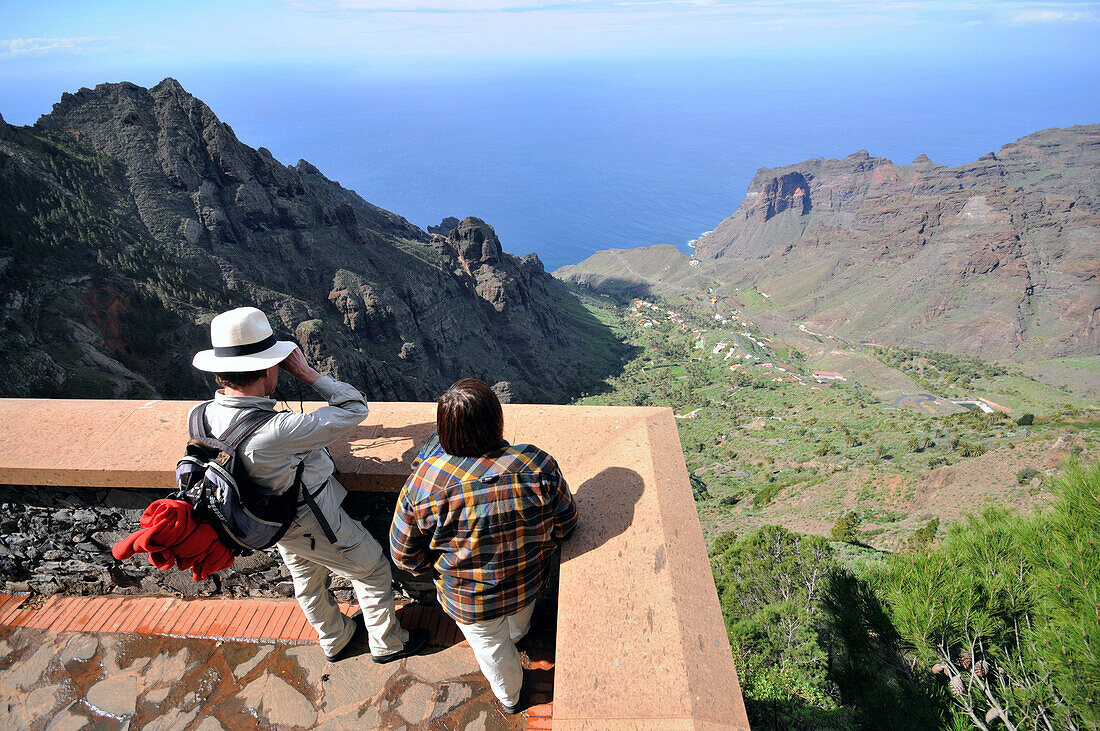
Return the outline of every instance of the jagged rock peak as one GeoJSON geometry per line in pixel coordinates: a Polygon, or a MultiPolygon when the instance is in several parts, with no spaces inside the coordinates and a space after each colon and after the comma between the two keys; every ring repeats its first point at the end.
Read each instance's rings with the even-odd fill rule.
{"type": "Polygon", "coordinates": [[[446,237],[459,226],[460,220],[454,217],[446,217],[436,226],[429,226],[427,231],[431,234],[435,234],[446,237]]]}
{"type": "Polygon", "coordinates": [[[913,160],[912,165],[936,165],[926,153],[922,153],[913,160]]]}
{"type": "Polygon", "coordinates": [[[860,150],[845,157],[843,161],[851,166],[848,168],[854,172],[862,172],[869,171],[881,166],[894,164],[888,159],[884,158],[872,157],[867,150],[860,150]]]}
{"type": "Polygon", "coordinates": [[[545,271],[545,266],[537,254],[533,252],[522,257],[521,260],[525,266],[537,272],[544,273],[545,271]]]}
{"type": "Polygon", "coordinates": [[[60,100],[53,105],[52,114],[64,113],[80,106],[94,99],[109,96],[132,100],[149,96],[149,90],[131,82],[124,81],[115,83],[102,83],[95,86],[94,90],[83,86],[76,93],[63,92],[60,100]]]}
{"type": "Polygon", "coordinates": [[[321,171],[311,163],[303,159],[299,159],[298,163],[293,167],[296,171],[302,174],[315,175],[322,175],[321,171]]]}
{"type": "Polygon", "coordinates": [[[190,97],[191,96],[175,78],[167,77],[150,89],[154,92],[165,91],[170,91],[179,94],[183,94],[190,97]]]}
{"type": "Polygon", "coordinates": [[[502,253],[502,247],[492,227],[477,217],[467,217],[456,226],[447,236],[447,241],[456,252],[460,258],[468,263],[492,263],[500,260],[502,253]]]}
{"type": "Polygon", "coordinates": [[[502,403],[507,404],[514,403],[515,398],[511,384],[507,381],[498,381],[491,386],[491,388],[501,402],[502,403]]]}
{"type": "Polygon", "coordinates": [[[94,90],[82,88],[75,93],[63,93],[60,101],[54,104],[51,113],[40,117],[35,126],[43,128],[80,128],[92,120],[103,123],[113,120],[122,125],[154,129],[163,127],[168,117],[175,116],[177,121],[184,120],[199,133],[208,128],[217,128],[229,140],[236,140],[233,130],[220,120],[204,102],[188,93],[175,79],[167,78],[151,89],[147,89],[131,82],[105,83],[97,85],[94,90]]]}

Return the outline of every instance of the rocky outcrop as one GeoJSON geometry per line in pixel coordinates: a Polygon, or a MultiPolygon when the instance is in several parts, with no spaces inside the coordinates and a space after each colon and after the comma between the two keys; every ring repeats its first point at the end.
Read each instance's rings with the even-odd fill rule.
{"type": "Polygon", "coordinates": [[[465,267],[476,267],[483,264],[492,264],[501,260],[503,252],[500,242],[492,228],[479,219],[470,217],[461,222],[450,231],[446,239],[446,248],[462,262],[465,267]]]}
{"type": "Polygon", "coordinates": [[[435,234],[446,237],[459,225],[460,221],[454,217],[445,217],[438,226],[428,226],[428,234],[435,234]]]}
{"type": "Polygon", "coordinates": [[[461,376],[508,382],[517,400],[564,402],[615,368],[619,344],[536,260],[506,254],[491,227],[477,219],[445,220],[446,236],[430,234],[331,181],[307,161],[283,166],[265,148],[250,149],[203,103],[170,78],[149,90],[129,83],[103,85],[66,95],[31,128],[0,126],[0,362],[6,373],[0,396],[200,397],[213,389],[209,376],[190,368],[191,353],[207,346],[207,322],[218,311],[248,303],[266,310],[280,336],[296,339],[308,356],[326,370],[363,388],[371,399],[428,400],[461,376]]]}
{"type": "Polygon", "coordinates": [[[755,285],[767,292],[781,313],[846,336],[1004,358],[1057,356],[1100,353],[1100,167],[1100,124],[1037,132],[973,162],[953,168],[938,165],[922,154],[910,165],[898,165],[861,151],[842,159],[815,159],[787,167],[759,170],[738,210],[696,244],[696,257],[715,262],[705,269],[734,288],[755,285]]]}

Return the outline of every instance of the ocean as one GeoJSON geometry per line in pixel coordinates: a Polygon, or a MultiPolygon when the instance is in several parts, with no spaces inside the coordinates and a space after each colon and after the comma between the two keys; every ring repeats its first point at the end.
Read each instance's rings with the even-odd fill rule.
{"type": "MultiPolygon", "coordinates": [[[[426,228],[447,216],[479,216],[495,228],[506,251],[521,255],[536,251],[549,270],[580,261],[598,250],[666,243],[682,247],[735,211],[757,169],[791,164],[811,157],[842,157],[859,150],[906,164],[922,152],[943,165],[962,164],[1039,129],[1100,121],[1100,69],[1068,57],[1013,63],[970,58],[874,63],[858,58],[827,63],[810,58],[697,60],[680,58],[661,62],[577,62],[504,68],[485,66],[403,74],[352,69],[209,69],[176,76],[186,89],[209,104],[246,144],[266,147],[286,165],[305,159],[367,200],[426,228]]],[[[0,112],[9,123],[29,124],[68,88],[46,89],[30,78],[23,87],[9,83],[0,97],[0,112]]],[[[125,79],[149,86],[160,80],[138,76],[125,79]]]]}

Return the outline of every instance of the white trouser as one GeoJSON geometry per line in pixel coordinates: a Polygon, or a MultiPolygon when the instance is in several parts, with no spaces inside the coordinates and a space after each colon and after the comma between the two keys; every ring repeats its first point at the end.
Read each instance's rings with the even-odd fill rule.
{"type": "Polygon", "coordinates": [[[536,601],[531,601],[528,605],[513,615],[467,625],[457,623],[473,651],[483,673],[488,680],[494,693],[503,704],[511,706],[519,702],[523,679],[523,673],[519,654],[514,644],[525,636],[529,630],[536,601]]]}
{"type": "Polygon", "coordinates": [[[355,623],[343,614],[327,586],[330,571],[350,581],[361,608],[372,654],[379,656],[401,651],[409,633],[402,628],[395,612],[389,561],[382,553],[379,543],[358,524],[362,538],[353,545],[346,545],[344,537],[359,538],[359,531],[354,530],[350,518],[342,514],[335,525],[338,542],[331,545],[311,514],[299,518],[277,546],[292,577],[296,597],[308,621],[317,632],[322,650],[327,654],[338,652],[350,641],[355,631],[355,623]]]}

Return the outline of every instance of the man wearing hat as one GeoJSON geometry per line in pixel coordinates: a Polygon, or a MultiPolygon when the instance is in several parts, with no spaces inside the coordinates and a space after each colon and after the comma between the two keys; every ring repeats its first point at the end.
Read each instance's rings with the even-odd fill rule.
{"type": "Polygon", "coordinates": [[[295,595],[329,660],[339,659],[364,624],[374,662],[385,663],[415,654],[428,642],[426,630],[405,631],[395,615],[390,566],[377,541],[340,506],[348,493],[333,477],[334,465],[325,448],[342,438],[369,414],[364,395],[350,385],[322,375],[312,368],[294,343],[277,340],[264,313],[254,307],[243,307],[217,315],[211,323],[212,349],[196,353],[192,363],[198,369],[213,373],[220,387],[204,414],[204,425],[209,435],[220,436],[240,413],[255,409],[274,411],[275,402],[272,398],[280,370],[311,386],[330,404],[308,414],[281,412],[262,425],[238,450],[239,457],[253,483],[278,495],[293,487],[299,464],[302,468],[301,490],[313,496],[318,511],[302,502],[293,523],[276,545],[293,579],[295,595]],[[362,611],[353,618],[343,615],[326,585],[330,571],[350,580],[362,611]]]}

